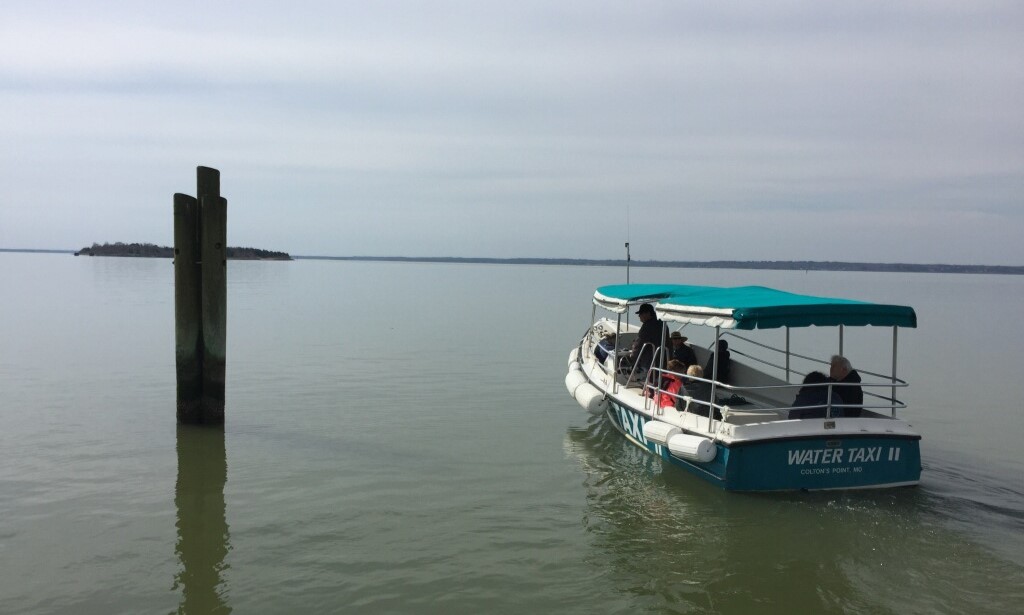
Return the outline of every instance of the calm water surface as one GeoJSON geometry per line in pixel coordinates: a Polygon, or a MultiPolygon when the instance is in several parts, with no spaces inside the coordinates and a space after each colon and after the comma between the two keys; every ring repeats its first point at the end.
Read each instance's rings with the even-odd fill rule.
{"type": "MultiPolygon", "coordinates": [[[[229,262],[227,423],[223,431],[175,426],[172,266],[169,261],[0,253],[0,613],[261,613],[298,612],[381,613],[664,612],[997,613],[1018,611],[1024,600],[1024,456],[1018,451],[1024,428],[1020,307],[1024,278],[989,276],[633,269],[632,281],[770,285],[796,291],[914,305],[920,329],[900,331],[900,375],[910,381],[907,416],[923,433],[924,471],[920,488],[866,493],[759,495],[726,494],[631,447],[602,420],[588,417],[563,390],[566,355],[588,324],[593,287],[624,280],[620,269],[559,267],[321,262],[229,262]]],[[[888,332],[847,332],[846,349],[854,362],[889,361],[888,332]]]]}

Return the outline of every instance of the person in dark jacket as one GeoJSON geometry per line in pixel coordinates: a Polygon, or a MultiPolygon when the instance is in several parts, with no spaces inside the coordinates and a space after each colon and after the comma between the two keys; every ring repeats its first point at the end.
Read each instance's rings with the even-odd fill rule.
{"type": "Polygon", "coordinates": [[[642,323],[632,350],[631,359],[639,368],[644,370],[649,369],[653,361],[655,352],[661,347],[665,329],[665,323],[657,318],[653,305],[644,302],[636,312],[642,323]]]}
{"type": "Polygon", "coordinates": [[[709,356],[708,360],[703,370],[706,378],[711,379],[715,376],[714,366],[716,353],[719,357],[717,377],[718,382],[729,383],[731,374],[731,359],[727,341],[723,339],[719,339],[717,346],[717,352],[712,352],[709,356]]]}
{"type": "MultiPolygon", "coordinates": [[[[691,397],[692,401],[689,408],[689,412],[695,413],[706,417],[711,406],[696,402],[710,402],[711,398],[711,383],[699,381],[692,378],[705,379],[706,375],[700,365],[690,365],[686,371],[688,378],[684,384],[684,388],[681,394],[691,397]]],[[[721,420],[722,416],[721,411],[715,407],[714,412],[714,420],[721,420]]],[[[682,402],[678,409],[682,410],[686,409],[684,400],[679,400],[682,402]]]]}
{"type": "Polygon", "coordinates": [[[669,340],[671,344],[669,355],[671,358],[678,361],[684,365],[684,370],[691,365],[697,364],[697,358],[692,348],[685,343],[688,338],[681,335],[680,331],[676,331],[671,333],[669,340]]]}
{"type": "MultiPolygon", "coordinates": [[[[843,403],[842,398],[834,391],[829,395],[828,379],[822,372],[812,371],[806,375],[803,381],[804,386],[799,390],[793,403],[794,409],[789,412],[788,419],[826,418],[828,404],[834,405],[843,403]]],[[[837,408],[833,410],[833,416],[842,416],[841,410],[837,408]]]]}
{"type": "Polygon", "coordinates": [[[846,403],[857,407],[845,409],[845,416],[858,416],[863,405],[863,391],[860,385],[861,378],[848,359],[840,355],[833,355],[830,360],[830,374],[829,381],[842,385],[834,388],[846,403]]]}
{"type": "MultiPolygon", "coordinates": [[[[696,400],[705,401],[710,401],[710,384],[696,380],[691,379],[687,379],[684,385],[685,394],[696,400]]],[[[686,372],[688,376],[701,379],[706,378],[703,369],[698,365],[691,365],[686,372]]],[[[706,410],[706,406],[702,406],[706,410]]]]}

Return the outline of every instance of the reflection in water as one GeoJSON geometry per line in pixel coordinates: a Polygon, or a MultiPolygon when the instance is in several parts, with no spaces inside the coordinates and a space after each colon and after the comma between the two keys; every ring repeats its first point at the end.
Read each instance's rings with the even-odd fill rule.
{"type": "Polygon", "coordinates": [[[225,511],[224,488],[227,470],[223,427],[177,425],[178,476],[176,486],[175,502],[177,510],[177,538],[176,553],[182,566],[175,579],[174,589],[182,588],[182,598],[178,613],[230,613],[231,609],[226,602],[226,588],[221,574],[226,568],[224,559],[230,547],[225,511]]]}
{"type": "Polygon", "coordinates": [[[838,492],[759,494],[729,493],[662,462],[625,441],[606,420],[595,419],[582,429],[569,429],[563,446],[583,471],[588,504],[585,524],[599,555],[591,560],[636,610],[706,613],[795,612],[1004,612],[1024,598],[1024,569],[974,544],[971,538],[950,527],[940,499],[920,489],[838,492]]]}

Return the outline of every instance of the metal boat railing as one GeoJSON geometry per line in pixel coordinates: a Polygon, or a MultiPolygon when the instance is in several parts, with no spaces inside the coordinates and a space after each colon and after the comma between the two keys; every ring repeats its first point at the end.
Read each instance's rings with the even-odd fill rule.
{"type": "MultiPolygon", "coordinates": [[[[770,351],[786,355],[786,350],[756,341],[730,331],[730,332],[723,333],[723,337],[727,336],[741,340],[746,343],[766,349],[770,351]]],[[[786,366],[773,363],[750,354],[744,353],[730,347],[730,353],[737,354],[743,356],[755,362],[782,370],[787,370],[786,366]]],[[[830,361],[801,354],[794,352],[788,352],[789,356],[803,359],[808,361],[825,365],[830,365],[830,361]]],[[[857,368],[859,373],[890,380],[894,377],[889,374],[883,374],[857,368]]],[[[906,384],[903,380],[896,379],[898,383],[906,384]]],[[[800,372],[794,372],[800,375],[807,375],[800,372]]]]}
{"type": "MultiPolygon", "coordinates": [[[[826,397],[829,401],[824,404],[795,406],[791,405],[767,405],[757,408],[763,410],[770,410],[780,414],[780,420],[788,419],[790,411],[824,409],[826,414],[822,418],[842,418],[847,410],[856,411],[889,409],[893,412],[898,409],[905,409],[907,404],[898,400],[875,394],[871,396],[891,402],[886,405],[847,404],[831,402],[833,390],[843,387],[861,386],[863,388],[889,388],[893,386],[892,382],[855,384],[830,382],[815,384],[797,384],[738,386],[689,375],[653,366],[650,372],[666,374],[680,379],[685,390],[687,382],[704,384],[710,387],[714,384],[717,389],[731,392],[730,397],[724,399],[716,395],[714,399],[702,399],[683,393],[673,393],[654,383],[654,379],[649,379],[644,389],[645,401],[645,409],[658,408],[657,404],[662,394],[675,399],[677,409],[680,401],[685,401],[687,410],[694,404],[708,409],[704,412],[714,421],[713,412],[717,409],[724,421],[730,411],[736,409],[729,405],[729,401],[742,393],[753,395],[770,391],[786,390],[792,391],[794,398],[799,390],[805,387],[826,389],[826,397]]],[[[907,387],[907,383],[899,381],[897,387],[907,387]]],[[[760,400],[769,400],[770,396],[760,395],[760,400]]],[[[657,380],[659,384],[665,379],[662,375],[657,380]]]]}
{"type": "MultiPolygon", "coordinates": [[[[631,364],[629,372],[621,372],[621,360],[627,356],[626,349],[617,347],[607,353],[614,358],[613,369],[609,369],[605,362],[595,361],[598,367],[607,375],[625,375],[626,377],[622,385],[626,387],[641,383],[641,375],[645,378],[652,370],[645,368],[641,373],[640,362],[636,361],[631,364]]],[[[597,330],[592,326],[583,334],[578,347],[578,357],[593,356],[593,350],[600,341],[597,330]]],[[[645,343],[638,348],[637,356],[642,356],[646,353],[651,353],[652,357],[650,365],[654,366],[659,364],[662,356],[662,348],[650,343],[645,343]]]]}
{"type": "MultiPolygon", "coordinates": [[[[637,356],[642,357],[649,350],[652,354],[650,366],[646,368],[642,368],[639,360],[633,361],[627,374],[623,386],[628,388],[633,385],[640,385],[642,379],[645,384],[649,381],[651,374],[657,373],[656,366],[660,363],[661,357],[661,349],[650,343],[644,343],[637,350],[637,356]]],[[[625,372],[621,372],[620,357],[616,356],[613,363],[615,366],[615,372],[625,374],[625,372]]],[[[606,365],[600,364],[601,369],[606,373],[609,373],[606,365]]]]}
{"type": "MultiPolygon", "coordinates": [[[[649,369],[641,375],[638,363],[634,362],[628,374],[620,371],[621,356],[626,349],[620,347],[618,337],[614,351],[608,352],[613,358],[611,370],[604,362],[595,362],[604,373],[611,376],[614,387],[642,384],[645,396],[645,409],[650,410],[657,405],[662,393],[679,401],[685,398],[688,407],[696,405],[707,409],[701,413],[713,420],[716,409],[724,420],[732,409],[728,402],[744,394],[754,396],[770,404],[758,409],[775,411],[785,420],[790,411],[798,409],[803,410],[825,409],[825,418],[839,418],[849,409],[876,411],[889,410],[894,418],[897,410],[906,408],[906,404],[895,397],[895,388],[905,388],[909,384],[894,376],[863,370],[857,370],[862,374],[886,380],[883,382],[862,382],[858,384],[833,382],[817,384],[788,383],[790,374],[805,375],[805,373],[791,369],[789,358],[796,358],[828,366],[830,361],[780,349],[726,330],[724,334],[751,345],[784,355],[787,359],[784,365],[730,347],[730,353],[744,358],[748,362],[780,370],[786,374],[787,383],[778,385],[736,386],[707,378],[696,377],[659,367],[663,349],[648,343],[641,346],[642,351],[650,351],[654,354],[649,369]],[[799,390],[804,387],[825,388],[829,403],[811,406],[780,405],[770,392],[790,391],[794,398],[799,390]],[[706,400],[667,391],[662,385],[664,373],[680,378],[685,388],[687,383],[702,383],[714,392],[706,400]],[[865,397],[869,396],[883,403],[877,404],[831,404],[832,392],[837,391],[841,398],[843,387],[860,386],[865,397]],[[871,391],[887,388],[893,392],[889,396],[871,391]],[[622,384],[618,381],[621,375],[627,376],[622,384]],[[729,392],[728,398],[721,395],[722,391],[729,392]]],[[[580,340],[578,357],[591,356],[605,328],[598,329],[594,323],[580,340]]],[[[629,332],[620,329],[618,335],[629,332]]],[[[618,322],[614,327],[618,329],[622,326],[618,322]]]]}
{"type": "MultiPolygon", "coordinates": [[[[906,408],[905,404],[894,396],[894,389],[907,387],[908,383],[890,374],[884,374],[857,368],[857,372],[863,375],[884,379],[886,383],[861,383],[859,386],[882,389],[887,388],[893,389],[893,396],[887,396],[868,391],[863,392],[866,396],[870,396],[888,403],[886,405],[870,406],[874,408],[906,408]]],[[[830,360],[821,359],[782,349],[756,341],[730,331],[723,334],[761,348],[789,357],[793,357],[824,365],[830,365],[830,360]]],[[[771,367],[784,371],[788,379],[790,373],[794,373],[800,376],[806,376],[806,372],[791,370],[787,360],[787,365],[780,365],[753,355],[731,348],[729,352],[743,357],[752,362],[771,367]]],[[[858,386],[850,383],[832,383],[842,387],[858,386]]]]}

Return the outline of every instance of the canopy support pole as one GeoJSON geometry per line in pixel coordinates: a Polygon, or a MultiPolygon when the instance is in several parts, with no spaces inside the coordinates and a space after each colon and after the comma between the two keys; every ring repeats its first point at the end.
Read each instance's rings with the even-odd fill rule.
{"type": "Polygon", "coordinates": [[[711,387],[708,411],[709,425],[709,432],[714,432],[712,424],[714,416],[716,393],[716,389],[718,370],[718,366],[720,358],[719,348],[720,332],[720,326],[715,326],[714,361],[712,367],[712,383],[711,387]]]}
{"type": "Polygon", "coordinates": [[[613,362],[612,387],[612,394],[618,394],[618,377],[620,358],[620,342],[622,330],[622,315],[620,312],[617,316],[616,332],[615,355],[613,362]]]}
{"type": "Polygon", "coordinates": [[[786,353],[785,360],[785,364],[786,382],[789,383],[790,381],[790,327],[786,325],[785,330],[785,347],[786,353]]]}
{"type": "Polygon", "coordinates": [[[891,410],[892,417],[896,418],[896,391],[897,367],[898,326],[893,325],[893,341],[892,364],[892,379],[893,385],[891,389],[891,400],[892,405],[891,410]]]}
{"type": "Polygon", "coordinates": [[[844,325],[840,324],[838,328],[839,330],[839,345],[838,354],[841,356],[845,356],[843,351],[844,349],[844,325]]]}

